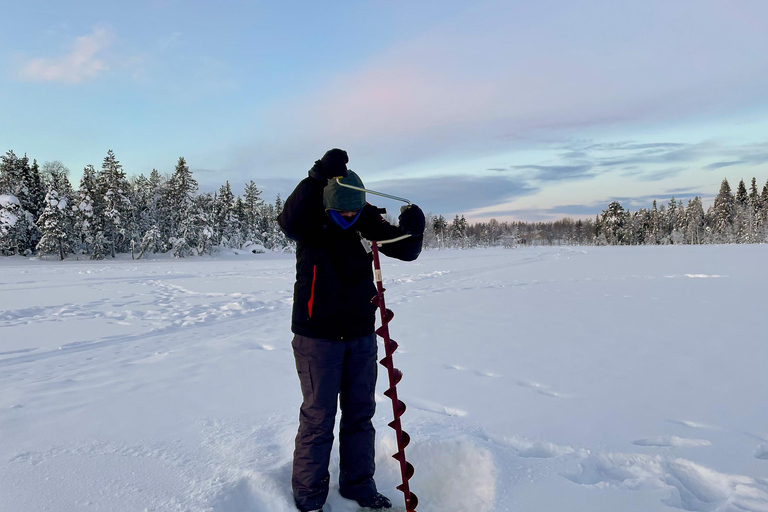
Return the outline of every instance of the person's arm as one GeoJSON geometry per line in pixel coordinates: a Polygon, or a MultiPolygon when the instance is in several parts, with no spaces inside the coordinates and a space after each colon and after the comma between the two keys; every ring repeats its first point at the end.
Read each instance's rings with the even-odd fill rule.
{"type": "Polygon", "coordinates": [[[368,204],[364,208],[364,221],[361,226],[360,232],[362,236],[369,240],[384,241],[398,238],[404,235],[411,234],[406,238],[396,242],[380,245],[381,252],[387,256],[406,261],[414,261],[419,255],[422,248],[423,234],[423,214],[417,206],[410,206],[416,209],[407,215],[405,225],[403,221],[403,214],[401,214],[401,226],[394,226],[386,221],[379,213],[377,208],[368,204]],[[422,220],[419,225],[419,214],[422,220]],[[409,218],[415,217],[415,222],[409,218]]]}
{"type": "Polygon", "coordinates": [[[278,223],[288,238],[298,242],[305,242],[312,234],[321,231],[324,218],[323,191],[325,184],[321,179],[309,177],[301,181],[286,200],[282,211],[278,217],[278,223]]]}
{"type": "Polygon", "coordinates": [[[325,216],[323,201],[323,190],[331,177],[342,176],[347,176],[347,169],[348,157],[345,151],[335,148],[328,151],[308,172],[308,177],[300,182],[285,202],[283,210],[278,217],[278,223],[288,238],[298,242],[304,242],[314,234],[321,232],[325,216]]]}

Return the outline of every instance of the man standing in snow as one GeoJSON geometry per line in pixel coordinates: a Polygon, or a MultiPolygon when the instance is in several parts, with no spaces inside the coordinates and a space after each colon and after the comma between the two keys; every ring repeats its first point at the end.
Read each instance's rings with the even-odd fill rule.
{"type": "Polygon", "coordinates": [[[370,302],[377,292],[373,281],[372,258],[367,240],[387,240],[410,234],[409,238],[382,246],[381,253],[406,261],[415,260],[420,254],[425,223],[423,212],[413,204],[401,213],[397,227],[383,219],[379,209],[366,203],[365,193],[342,186],[333,178],[340,177],[342,183],[364,188],[361,179],[353,172],[347,170],[348,156],[344,150],[330,149],[314,166],[286,200],[278,221],[285,234],[297,243],[297,271],[292,314],[293,347],[303,398],[294,455],[292,481],[294,500],[300,512],[320,510],[327,498],[330,478],[328,469],[333,441],[333,433],[338,399],[341,407],[339,439],[340,462],[339,491],[342,496],[355,501],[362,507],[378,509],[391,508],[391,502],[378,492],[373,478],[375,469],[374,458],[375,431],[371,421],[375,411],[374,397],[377,372],[377,344],[375,332],[375,306],[370,302]]]}

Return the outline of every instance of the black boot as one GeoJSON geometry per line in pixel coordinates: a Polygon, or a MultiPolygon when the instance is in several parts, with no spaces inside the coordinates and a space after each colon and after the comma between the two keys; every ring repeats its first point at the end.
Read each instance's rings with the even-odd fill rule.
{"type": "Polygon", "coordinates": [[[360,507],[374,509],[387,509],[392,508],[392,503],[388,498],[377,492],[367,498],[363,499],[357,501],[360,507]]]}

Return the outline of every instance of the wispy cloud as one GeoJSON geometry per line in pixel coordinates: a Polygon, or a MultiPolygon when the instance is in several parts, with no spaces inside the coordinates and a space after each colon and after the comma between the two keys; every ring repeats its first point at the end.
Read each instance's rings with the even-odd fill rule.
{"type": "MultiPolygon", "coordinates": [[[[327,147],[343,144],[364,159],[365,168],[378,171],[433,158],[461,158],[504,153],[555,136],[566,136],[588,127],[620,127],[640,122],[662,123],[698,115],[715,115],[733,108],[762,102],[768,81],[768,66],[759,54],[768,39],[765,31],[722,3],[687,0],[673,3],[656,0],[639,3],[631,19],[609,8],[612,2],[601,0],[584,7],[563,2],[556,11],[538,4],[522,9],[519,3],[487,2],[438,27],[427,27],[419,36],[397,44],[366,60],[361,66],[317,82],[319,86],[301,97],[288,97],[262,117],[269,131],[264,140],[243,149],[244,160],[258,154],[287,152],[280,145],[327,147]],[[728,38],[711,38],[713,32],[730,34],[728,38]],[[681,33],[679,24],[667,22],[675,19],[688,29],[681,33]]],[[[653,144],[635,143],[614,150],[641,152],[644,159],[665,158],[667,164],[687,158],[685,145],[665,142],[653,144]]],[[[753,17],[768,13],[767,4],[752,2],[753,17]]]]}
{"type": "Polygon", "coordinates": [[[597,174],[590,172],[593,167],[591,163],[576,165],[514,165],[510,169],[535,171],[530,179],[538,181],[563,181],[594,178],[597,174]]]}
{"type": "Polygon", "coordinates": [[[113,43],[114,34],[106,26],[96,26],[91,34],[78,37],[74,41],[69,52],[59,57],[49,58],[34,58],[21,67],[19,71],[19,77],[23,80],[35,82],[59,82],[69,84],[76,84],[86,80],[95,78],[102,74],[109,68],[102,53],[113,43]]]}
{"type": "MultiPolygon", "coordinates": [[[[465,213],[471,210],[494,205],[520,197],[536,193],[539,189],[522,179],[502,176],[443,176],[439,177],[388,180],[366,183],[370,188],[400,196],[407,196],[418,200],[419,204],[423,209],[437,214],[452,215],[458,213],[465,213]]],[[[376,202],[377,198],[369,197],[369,201],[376,202]]]]}

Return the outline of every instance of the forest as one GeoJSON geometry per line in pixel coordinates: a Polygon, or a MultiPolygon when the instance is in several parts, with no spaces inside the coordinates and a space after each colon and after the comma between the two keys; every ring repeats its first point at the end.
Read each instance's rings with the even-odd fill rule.
{"type": "MultiPolygon", "coordinates": [[[[154,168],[149,175],[128,176],[112,150],[108,151],[100,167],[86,166],[76,189],[69,180],[69,170],[59,161],[45,162],[42,166],[25,156],[17,156],[12,150],[0,157],[0,254],[64,259],[73,256],[100,260],[127,252],[136,260],[148,254],[168,253],[178,257],[213,254],[222,249],[246,250],[251,252],[292,251],[295,245],[284,236],[277,224],[277,218],[283,207],[279,194],[272,202],[266,202],[259,187],[251,180],[237,196],[227,181],[214,193],[201,193],[185,159],[180,157],[172,174],[164,176],[154,168]]],[[[672,197],[667,203],[629,212],[616,200],[593,219],[566,219],[549,222],[468,222],[462,214],[450,220],[439,214],[428,213],[424,244],[427,249],[494,247],[512,248],[521,245],[631,245],[760,243],[768,242],[768,181],[760,191],[754,176],[749,187],[741,179],[734,194],[728,181],[724,179],[712,205],[705,210],[701,197],[692,198],[686,205],[672,197]]]]}

